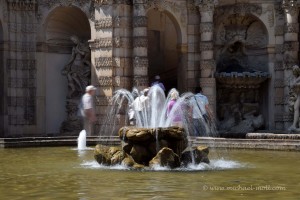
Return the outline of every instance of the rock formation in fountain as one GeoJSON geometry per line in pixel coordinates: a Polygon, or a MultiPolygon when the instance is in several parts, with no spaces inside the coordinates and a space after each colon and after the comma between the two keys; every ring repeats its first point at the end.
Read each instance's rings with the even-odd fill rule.
{"type": "Polygon", "coordinates": [[[161,166],[173,169],[181,166],[185,166],[190,163],[197,164],[202,162],[209,163],[208,154],[209,152],[207,147],[201,147],[201,146],[193,148],[188,146],[188,142],[186,134],[183,128],[178,127],[157,128],[148,128],[122,127],[119,131],[119,136],[122,142],[122,147],[109,147],[98,144],[95,149],[94,157],[99,164],[106,165],[112,165],[121,164],[136,169],[147,167],[153,168],[156,166],[161,166]]]}

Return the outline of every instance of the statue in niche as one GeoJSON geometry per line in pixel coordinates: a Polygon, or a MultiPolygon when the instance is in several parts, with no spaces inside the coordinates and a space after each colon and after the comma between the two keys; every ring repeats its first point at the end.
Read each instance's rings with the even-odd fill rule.
{"type": "Polygon", "coordinates": [[[62,74],[67,77],[68,81],[68,98],[71,98],[81,96],[85,91],[86,86],[89,85],[90,80],[91,68],[91,61],[90,63],[91,56],[89,47],[87,43],[85,43],[81,42],[77,36],[74,35],[70,37],[71,41],[75,44],[72,49],[72,52],[71,57],[69,61],[64,67],[62,71],[62,74]]]}
{"type": "Polygon", "coordinates": [[[260,109],[257,100],[258,91],[254,89],[246,88],[248,89],[236,89],[233,92],[230,88],[219,90],[220,94],[218,97],[218,101],[219,103],[218,108],[219,126],[218,124],[219,133],[228,135],[229,134],[238,136],[243,137],[246,133],[255,131],[263,127],[264,123],[264,118],[259,112],[260,109]]]}
{"type": "Polygon", "coordinates": [[[293,72],[294,78],[290,86],[290,94],[289,99],[290,105],[293,107],[290,110],[294,112],[293,122],[291,126],[288,129],[288,131],[293,132],[300,131],[299,124],[299,118],[300,100],[300,69],[298,65],[294,65],[293,68],[293,72]]]}

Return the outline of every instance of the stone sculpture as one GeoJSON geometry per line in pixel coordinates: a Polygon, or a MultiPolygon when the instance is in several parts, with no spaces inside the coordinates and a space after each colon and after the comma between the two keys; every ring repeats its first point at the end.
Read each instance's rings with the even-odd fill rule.
{"type": "Polygon", "coordinates": [[[111,147],[100,145],[98,144],[95,149],[94,157],[99,164],[106,165],[112,165],[121,164],[134,169],[141,169],[146,167],[153,168],[156,166],[160,166],[172,168],[176,168],[181,166],[185,166],[194,161],[194,164],[205,163],[209,163],[208,154],[209,152],[208,147],[201,146],[195,147],[188,147],[188,142],[186,134],[183,128],[172,126],[174,127],[160,128],[148,128],[122,127],[119,131],[119,136],[122,142],[122,147],[111,147]]]}
{"type": "Polygon", "coordinates": [[[74,44],[72,51],[71,58],[61,71],[62,75],[66,76],[68,81],[68,92],[66,101],[66,105],[67,119],[61,124],[60,132],[65,135],[77,135],[80,130],[82,130],[82,123],[81,119],[78,115],[78,106],[82,95],[84,94],[86,86],[90,84],[91,68],[91,55],[89,47],[87,43],[82,42],[77,36],[73,35],[74,36],[69,37],[74,44]]]}
{"type": "Polygon", "coordinates": [[[80,96],[83,94],[86,86],[89,85],[90,80],[91,64],[90,60],[91,58],[90,50],[88,46],[88,44],[81,42],[77,36],[74,35],[70,37],[70,38],[75,45],[73,46],[72,51],[71,57],[69,61],[65,66],[62,71],[62,74],[66,76],[68,80],[68,98],[70,98],[80,96]]]}
{"type": "Polygon", "coordinates": [[[298,132],[300,131],[299,122],[299,117],[300,99],[300,69],[298,65],[294,65],[293,68],[293,72],[294,78],[290,86],[290,92],[289,101],[291,106],[290,110],[293,111],[294,116],[292,125],[288,128],[288,131],[293,132],[298,132]]]}

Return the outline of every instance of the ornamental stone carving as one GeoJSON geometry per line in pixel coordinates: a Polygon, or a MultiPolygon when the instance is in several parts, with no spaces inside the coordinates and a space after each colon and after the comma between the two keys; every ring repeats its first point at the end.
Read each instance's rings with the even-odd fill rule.
{"type": "Polygon", "coordinates": [[[287,33],[298,33],[299,31],[299,23],[289,23],[285,24],[284,28],[284,32],[287,33]]]}
{"type": "Polygon", "coordinates": [[[148,87],[149,81],[148,82],[148,77],[144,76],[140,77],[141,76],[137,76],[133,78],[134,86],[138,86],[136,87],[143,86],[148,87]]]}
{"type": "Polygon", "coordinates": [[[28,0],[24,1],[16,0],[7,0],[7,1],[9,8],[13,9],[14,10],[27,10],[27,11],[31,10],[35,10],[37,3],[37,1],[35,0],[28,0]]]}
{"type": "Polygon", "coordinates": [[[283,71],[283,62],[282,61],[278,61],[274,63],[274,70],[277,71],[283,71]]]}
{"type": "Polygon", "coordinates": [[[113,97],[98,96],[99,95],[95,96],[96,102],[95,100],[95,105],[98,106],[107,106],[111,100],[112,98],[113,97]]]}
{"type": "Polygon", "coordinates": [[[221,6],[216,8],[216,12],[217,16],[221,16],[235,14],[245,15],[246,14],[252,14],[260,16],[262,13],[262,6],[257,4],[250,4],[245,3],[241,4],[229,5],[221,6]]]}
{"type": "Polygon", "coordinates": [[[215,60],[211,59],[209,60],[200,60],[200,63],[201,69],[213,69],[216,67],[216,63],[215,60]]]}
{"type": "Polygon", "coordinates": [[[134,16],[133,19],[133,27],[147,27],[147,17],[145,16],[134,16]]]}
{"type": "Polygon", "coordinates": [[[148,62],[148,58],[146,57],[135,57],[134,60],[134,68],[147,68],[149,63],[148,62]]]}
{"type": "Polygon", "coordinates": [[[90,45],[91,49],[92,49],[105,48],[111,47],[113,46],[113,42],[112,38],[102,38],[98,39],[95,39],[94,42],[93,41],[90,45]]]}
{"type": "Polygon", "coordinates": [[[204,22],[200,23],[200,33],[211,32],[213,32],[214,28],[214,24],[210,22],[204,22]]]}
{"type": "Polygon", "coordinates": [[[199,7],[200,14],[202,12],[204,12],[213,11],[216,4],[217,6],[218,2],[217,0],[195,0],[195,5],[199,7]]]}
{"type": "Polygon", "coordinates": [[[113,0],[93,0],[95,3],[101,6],[104,5],[109,5],[113,4],[113,0]]]}
{"type": "Polygon", "coordinates": [[[143,75],[147,74],[148,70],[148,67],[134,67],[133,71],[134,69],[134,75],[139,76],[143,76],[143,75]]]}
{"type": "Polygon", "coordinates": [[[139,47],[143,47],[147,48],[148,46],[148,38],[146,37],[135,37],[133,41],[133,46],[134,48],[139,47]]]}
{"type": "Polygon", "coordinates": [[[113,65],[113,58],[111,57],[97,57],[99,58],[95,58],[95,62],[96,68],[103,67],[112,67],[113,65]]]}
{"type": "Polygon", "coordinates": [[[99,86],[113,86],[113,78],[111,77],[106,76],[104,77],[105,76],[100,76],[99,78],[98,76],[99,86]]]}
{"type": "Polygon", "coordinates": [[[96,30],[108,28],[112,28],[113,26],[113,21],[111,17],[109,18],[101,18],[97,20],[95,20],[95,28],[96,30]]]}
{"type": "Polygon", "coordinates": [[[201,51],[213,50],[214,46],[213,42],[200,42],[200,48],[199,46],[200,50],[201,51]]]}

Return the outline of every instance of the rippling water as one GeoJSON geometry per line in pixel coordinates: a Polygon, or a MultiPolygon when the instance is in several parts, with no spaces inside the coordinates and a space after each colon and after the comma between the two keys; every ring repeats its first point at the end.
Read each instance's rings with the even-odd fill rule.
{"type": "Polygon", "coordinates": [[[78,199],[82,200],[105,199],[224,199],[299,199],[300,177],[300,152],[265,151],[243,150],[211,150],[209,157],[211,161],[210,165],[202,164],[184,169],[176,169],[171,171],[165,168],[158,167],[155,171],[146,170],[142,171],[132,171],[118,165],[112,168],[102,166],[95,162],[93,156],[93,148],[82,151],[66,147],[53,148],[30,148],[0,149],[0,200],[37,199],[47,200],[52,199],[78,199]]]}

